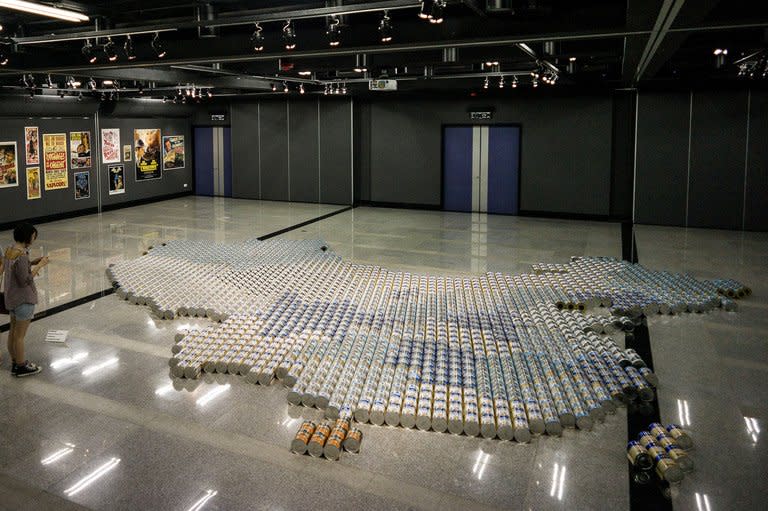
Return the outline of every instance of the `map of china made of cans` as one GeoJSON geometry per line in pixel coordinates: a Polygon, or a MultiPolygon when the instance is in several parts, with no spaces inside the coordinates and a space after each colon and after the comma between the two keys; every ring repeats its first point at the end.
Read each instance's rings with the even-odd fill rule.
{"type": "Polygon", "coordinates": [[[214,326],[177,334],[170,365],[176,377],[197,378],[203,372],[240,374],[249,382],[267,385],[278,379],[288,388],[288,402],[323,409],[327,418],[353,418],[358,421],[527,442],[533,434],[559,435],[564,427],[588,429],[629,399],[653,400],[656,377],[633,350],[620,348],[609,334],[633,329],[633,318],[658,313],[704,312],[718,307],[734,311],[736,299],[751,292],[734,280],[697,280],[688,275],[656,271],[611,258],[578,256],[566,264],[534,264],[530,274],[510,275],[495,273],[466,277],[421,275],[346,262],[318,240],[249,241],[219,245],[208,241],[173,241],[148,251],[144,256],[112,265],[107,271],[120,297],[151,308],[159,317],[198,316],[213,319],[214,326]]]}

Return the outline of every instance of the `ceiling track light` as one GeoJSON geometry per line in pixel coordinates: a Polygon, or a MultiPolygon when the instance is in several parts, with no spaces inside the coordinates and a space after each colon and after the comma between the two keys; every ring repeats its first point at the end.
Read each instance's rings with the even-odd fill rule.
{"type": "Polygon", "coordinates": [[[272,83],[271,88],[272,92],[277,92],[277,85],[274,83],[272,83]]]}
{"type": "Polygon", "coordinates": [[[444,19],[443,15],[444,11],[445,4],[445,0],[434,0],[432,8],[429,18],[430,23],[435,24],[439,24],[443,23],[444,19]]]}
{"type": "Polygon", "coordinates": [[[285,43],[285,50],[292,50],[296,48],[296,32],[291,20],[286,20],[285,24],[283,27],[283,34],[282,36],[285,43]]]}
{"type": "Polygon", "coordinates": [[[518,86],[518,81],[517,77],[513,77],[513,79],[511,85],[512,88],[517,88],[518,86]]]}
{"type": "Polygon", "coordinates": [[[378,29],[380,37],[381,43],[390,43],[393,39],[393,29],[391,19],[388,14],[388,11],[385,10],[378,29]]]}
{"type": "Polygon", "coordinates": [[[420,10],[418,16],[423,19],[429,19],[432,14],[432,10],[435,0],[422,0],[421,3],[420,10]]]}
{"type": "Polygon", "coordinates": [[[289,93],[289,89],[290,90],[288,85],[287,82],[283,82],[283,93],[289,93]]]}
{"type": "Polygon", "coordinates": [[[489,77],[486,76],[484,81],[483,88],[485,89],[489,89],[490,82],[489,77]]]}
{"type": "Polygon", "coordinates": [[[260,52],[264,50],[264,42],[263,29],[260,24],[257,22],[253,33],[250,39],[252,47],[254,52],[260,52]]]}
{"type": "Polygon", "coordinates": [[[123,46],[124,52],[128,60],[131,61],[135,60],[137,58],[135,52],[133,41],[130,34],[126,36],[126,40],[123,46]]]}
{"type": "Polygon", "coordinates": [[[499,88],[502,89],[505,87],[505,80],[504,76],[501,76],[500,79],[499,84],[499,88]]]}
{"type": "Polygon", "coordinates": [[[10,61],[10,60],[4,49],[3,50],[0,46],[0,66],[6,66],[10,61]]]}
{"type": "Polygon", "coordinates": [[[332,47],[338,47],[341,43],[341,35],[340,20],[335,16],[333,16],[330,21],[326,33],[329,40],[329,45],[332,47]]]}
{"type": "Polygon", "coordinates": [[[358,73],[362,73],[367,72],[368,68],[368,61],[367,54],[355,54],[355,64],[354,71],[358,73]]]}
{"type": "Polygon", "coordinates": [[[103,50],[109,62],[114,62],[118,59],[117,51],[115,47],[115,44],[109,36],[107,42],[103,45],[103,50]]]}
{"type": "Polygon", "coordinates": [[[168,54],[160,38],[159,32],[156,32],[152,40],[151,45],[156,54],[158,58],[163,58],[168,54]]]}
{"type": "Polygon", "coordinates": [[[81,51],[84,56],[85,56],[89,63],[94,64],[97,60],[97,56],[91,43],[90,39],[86,39],[81,51]]]}
{"type": "Polygon", "coordinates": [[[300,84],[299,87],[299,93],[301,94],[305,94],[304,84],[300,84]]]}

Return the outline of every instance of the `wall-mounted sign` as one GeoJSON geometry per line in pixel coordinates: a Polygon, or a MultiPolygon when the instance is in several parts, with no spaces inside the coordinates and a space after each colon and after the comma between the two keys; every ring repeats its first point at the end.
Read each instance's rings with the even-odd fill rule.
{"type": "Polygon", "coordinates": [[[398,85],[396,80],[385,80],[369,80],[369,90],[376,91],[394,91],[398,90],[398,85]]]}
{"type": "Polygon", "coordinates": [[[227,120],[226,119],[226,114],[211,114],[211,121],[219,122],[227,120]]]}
{"type": "Polygon", "coordinates": [[[473,120],[491,120],[493,117],[493,112],[491,111],[471,111],[470,114],[470,119],[473,120]]]}

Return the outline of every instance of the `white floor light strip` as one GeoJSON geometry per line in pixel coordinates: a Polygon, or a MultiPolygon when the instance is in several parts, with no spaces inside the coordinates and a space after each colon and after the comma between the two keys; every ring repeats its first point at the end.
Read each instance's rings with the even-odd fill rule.
{"type": "Polygon", "coordinates": [[[119,464],[121,460],[118,458],[112,458],[111,460],[98,468],[93,472],[82,479],[64,492],[68,496],[73,496],[89,486],[94,482],[102,477],[119,464]]]}

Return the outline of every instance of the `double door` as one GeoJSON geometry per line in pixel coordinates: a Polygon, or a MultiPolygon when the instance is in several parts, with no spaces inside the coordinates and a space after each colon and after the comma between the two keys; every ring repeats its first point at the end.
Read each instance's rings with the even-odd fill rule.
{"type": "Polygon", "coordinates": [[[195,195],[232,197],[231,131],[229,127],[196,127],[194,131],[195,165],[195,195]]]}
{"type": "Polygon", "coordinates": [[[445,210],[516,215],[519,209],[520,126],[444,126],[443,131],[443,206],[445,210]]]}

